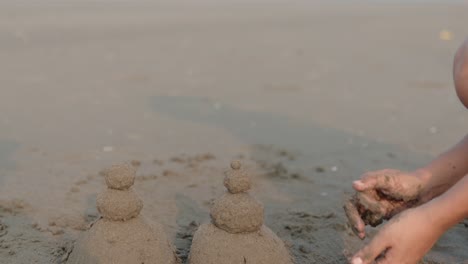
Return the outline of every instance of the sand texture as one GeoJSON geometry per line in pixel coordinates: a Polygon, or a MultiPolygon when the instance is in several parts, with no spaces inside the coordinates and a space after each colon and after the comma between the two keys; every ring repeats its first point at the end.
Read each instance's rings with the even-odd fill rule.
{"type": "Polygon", "coordinates": [[[138,217],[124,222],[116,222],[103,219],[95,223],[89,231],[85,233],[80,237],[68,259],[68,264],[107,264],[111,263],[116,264],[174,264],[178,263],[172,248],[168,241],[162,226],[155,224],[150,227],[142,218],[138,217]]]}
{"type": "Polygon", "coordinates": [[[211,217],[214,224],[218,227],[230,233],[244,233],[256,231],[263,225],[264,209],[261,203],[247,193],[241,193],[235,194],[227,193],[216,200],[211,210],[211,217]]]}
{"type": "Polygon", "coordinates": [[[226,264],[291,264],[293,263],[288,251],[281,240],[266,226],[262,226],[259,231],[247,234],[232,234],[224,231],[211,224],[203,224],[194,235],[189,262],[191,264],[217,264],[221,263],[226,264]]]}
{"type": "Polygon", "coordinates": [[[123,191],[119,190],[108,189],[98,195],[96,202],[98,211],[104,218],[117,221],[124,221],[136,217],[140,212],[143,207],[143,203],[133,190],[127,190],[123,191]]]}
{"type": "MultiPolygon", "coordinates": [[[[228,163],[237,158],[252,177],[251,192],[264,206],[264,222],[287,246],[297,264],[339,264],[370,240],[383,225],[366,227],[366,238],[362,241],[352,233],[342,206],[354,193],[351,183],[367,171],[388,168],[411,171],[422,166],[460,140],[468,132],[468,115],[455,94],[451,72],[454,52],[468,33],[467,1],[409,1],[251,0],[156,0],[109,1],[55,0],[26,1],[2,0],[0,6],[0,264],[36,264],[66,263],[75,243],[101,216],[95,203],[106,182],[106,168],[117,162],[130,162],[137,170],[132,188],[144,203],[139,217],[160,224],[183,263],[187,262],[194,233],[202,223],[211,223],[210,211],[215,200],[226,193],[222,176],[228,163]]],[[[465,220],[446,232],[422,261],[428,264],[465,263],[468,259],[468,224],[465,220]]],[[[112,186],[126,189],[127,181],[112,186]]]]}
{"type": "Polygon", "coordinates": [[[106,170],[105,181],[108,188],[97,197],[97,208],[103,217],[92,225],[90,229],[81,236],[76,242],[68,259],[68,263],[81,264],[98,264],[96,263],[106,264],[110,263],[135,264],[147,263],[174,264],[179,262],[177,257],[161,225],[155,224],[153,228],[144,221],[142,217],[138,217],[143,206],[142,202],[131,188],[134,183],[136,171],[127,164],[121,165],[113,165],[110,169],[106,170]],[[117,189],[114,189],[117,182],[117,189]]]}
{"type": "Polygon", "coordinates": [[[230,193],[234,194],[239,193],[246,192],[251,188],[252,182],[250,178],[247,174],[241,167],[242,166],[240,161],[235,161],[231,162],[231,169],[225,172],[224,185],[230,193]]]}
{"type": "Polygon", "coordinates": [[[392,198],[390,198],[373,190],[367,190],[363,192],[356,192],[344,205],[344,209],[351,226],[353,227],[359,224],[358,222],[375,227],[381,224],[384,220],[388,220],[403,210],[419,205],[419,199],[414,199],[405,201],[392,198]]]}
{"type": "Polygon", "coordinates": [[[125,164],[112,165],[109,169],[104,170],[105,178],[107,186],[112,189],[123,190],[130,188],[134,183],[136,171],[135,167],[129,164],[125,163],[125,164]]]}
{"type": "MultiPolygon", "coordinates": [[[[216,200],[210,212],[212,223],[203,225],[198,229],[194,235],[189,259],[189,263],[193,264],[212,263],[270,263],[274,264],[278,263],[286,264],[293,263],[289,251],[285,246],[282,240],[277,237],[270,229],[263,225],[264,210],[263,205],[248,193],[232,193],[228,192],[216,200]]],[[[233,188],[238,189],[246,182],[250,184],[251,178],[247,173],[240,171],[241,165],[240,161],[232,161],[230,170],[225,173],[225,178],[224,183],[226,183],[226,179],[232,179],[236,177],[241,177],[244,181],[235,181],[231,182],[233,188]]],[[[229,189],[229,185],[224,187],[229,189]]],[[[250,190],[247,187],[245,191],[250,190]]]]}

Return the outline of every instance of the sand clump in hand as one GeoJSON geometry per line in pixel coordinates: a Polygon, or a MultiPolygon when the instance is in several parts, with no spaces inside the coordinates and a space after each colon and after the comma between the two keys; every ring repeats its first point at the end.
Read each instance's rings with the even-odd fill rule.
{"type": "Polygon", "coordinates": [[[231,163],[231,170],[227,171],[225,176],[224,185],[229,191],[215,202],[210,213],[212,221],[211,223],[201,225],[194,235],[189,258],[189,264],[243,264],[247,263],[266,264],[292,264],[293,262],[290,254],[282,240],[267,227],[263,223],[264,212],[263,205],[258,201],[247,193],[251,186],[251,181],[249,177],[242,168],[239,161],[235,161],[231,163]]]}
{"type": "Polygon", "coordinates": [[[408,208],[415,206],[420,203],[418,199],[410,199],[406,200],[400,199],[395,199],[387,196],[374,190],[367,190],[363,192],[357,192],[347,201],[345,203],[343,207],[352,230],[357,234],[359,233],[357,229],[358,226],[363,226],[368,225],[375,227],[381,224],[384,220],[388,220],[400,212],[408,208]]]}
{"type": "Polygon", "coordinates": [[[143,263],[166,264],[174,264],[179,263],[172,246],[169,242],[163,229],[159,224],[149,226],[140,214],[143,206],[142,202],[131,188],[135,179],[135,169],[129,164],[112,166],[105,174],[106,183],[109,188],[97,196],[97,207],[102,216],[91,228],[78,239],[68,259],[68,264],[139,264],[143,263]]]}

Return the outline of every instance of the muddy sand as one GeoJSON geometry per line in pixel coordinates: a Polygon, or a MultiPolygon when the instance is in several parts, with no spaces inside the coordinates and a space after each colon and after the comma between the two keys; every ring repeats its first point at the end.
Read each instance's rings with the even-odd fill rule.
{"type": "MultiPolygon", "coordinates": [[[[239,159],[252,174],[252,194],[264,205],[264,222],[289,248],[296,263],[345,263],[345,258],[369,240],[360,241],[347,226],[342,208],[345,198],[352,194],[351,182],[365,171],[384,168],[415,169],[460,139],[468,130],[468,115],[453,91],[450,71],[453,53],[468,31],[468,6],[461,2],[404,3],[380,1],[376,3],[340,3],[336,1],[200,1],[196,3],[180,1],[150,3],[145,1],[7,1],[0,1],[0,79],[2,84],[0,100],[0,263],[65,263],[72,253],[75,242],[100,216],[96,206],[97,195],[106,189],[104,169],[115,163],[130,162],[138,168],[133,188],[144,204],[140,214],[150,224],[159,222],[182,262],[187,261],[194,232],[201,224],[209,222],[212,202],[224,193],[223,172],[231,160],[239,159]]],[[[444,235],[425,259],[424,263],[463,263],[468,261],[468,224],[461,222],[444,235]]],[[[367,232],[371,238],[376,230],[370,226],[367,232]]]]}

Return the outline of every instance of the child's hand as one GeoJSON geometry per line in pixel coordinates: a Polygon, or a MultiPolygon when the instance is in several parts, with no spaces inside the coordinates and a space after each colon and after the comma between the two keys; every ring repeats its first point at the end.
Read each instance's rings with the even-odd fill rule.
{"type": "Polygon", "coordinates": [[[353,186],[357,191],[362,192],[368,190],[375,190],[382,193],[387,196],[396,200],[410,201],[418,198],[423,188],[424,184],[422,177],[422,172],[403,172],[398,170],[386,169],[377,171],[369,172],[363,175],[361,179],[353,182],[353,186]]]}
{"type": "Polygon", "coordinates": [[[379,263],[417,263],[430,249],[444,231],[432,222],[432,216],[428,209],[423,206],[416,208],[407,210],[391,220],[381,229],[368,245],[363,248],[353,256],[350,263],[355,264],[368,264],[373,263],[377,258],[379,263]]]}
{"type": "Polygon", "coordinates": [[[361,179],[354,182],[353,187],[359,192],[356,196],[357,201],[354,203],[348,202],[345,206],[346,213],[353,228],[361,239],[365,237],[365,224],[377,225],[384,219],[388,219],[407,208],[412,207],[418,204],[425,184],[422,172],[407,173],[396,170],[386,169],[367,173],[362,176],[361,179]]]}

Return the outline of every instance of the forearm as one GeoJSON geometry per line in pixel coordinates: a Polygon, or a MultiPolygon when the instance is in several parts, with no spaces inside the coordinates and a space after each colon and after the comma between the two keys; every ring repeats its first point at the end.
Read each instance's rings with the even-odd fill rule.
{"type": "Polygon", "coordinates": [[[463,140],[451,149],[440,156],[425,167],[417,171],[425,183],[422,193],[421,199],[425,202],[430,200],[433,198],[438,196],[446,191],[456,183],[464,176],[468,173],[468,134],[463,140]]]}
{"type": "Polygon", "coordinates": [[[428,203],[422,206],[430,212],[430,216],[435,228],[439,228],[440,231],[444,232],[451,227],[464,219],[468,217],[468,176],[466,176],[457,183],[445,193],[437,198],[428,203]]]}
{"type": "MultiPolygon", "coordinates": [[[[441,155],[427,166],[417,171],[417,175],[423,180],[424,184],[421,197],[421,202],[426,202],[443,193],[460,180],[464,175],[468,174],[468,144],[468,134],[462,141],[450,150],[441,155]]],[[[453,70],[453,75],[455,86],[458,96],[463,104],[468,108],[468,37],[457,51],[454,59],[453,70]]]]}

